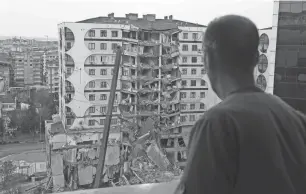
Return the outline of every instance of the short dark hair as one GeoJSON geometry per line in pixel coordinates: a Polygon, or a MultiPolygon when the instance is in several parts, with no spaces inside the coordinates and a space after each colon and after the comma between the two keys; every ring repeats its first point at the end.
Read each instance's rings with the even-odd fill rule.
{"type": "Polygon", "coordinates": [[[236,15],[227,15],[215,19],[209,23],[204,36],[204,47],[208,52],[212,51],[218,58],[221,62],[220,65],[224,65],[217,68],[227,71],[237,71],[248,72],[251,70],[253,70],[257,62],[258,55],[259,35],[258,30],[255,24],[249,19],[245,17],[236,15]]]}

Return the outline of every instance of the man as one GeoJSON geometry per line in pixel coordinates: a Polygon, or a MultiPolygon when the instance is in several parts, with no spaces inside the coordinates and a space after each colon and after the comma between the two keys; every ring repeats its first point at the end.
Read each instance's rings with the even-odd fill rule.
{"type": "Polygon", "coordinates": [[[223,101],[205,113],[203,117],[197,122],[193,128],[189,145],[188,161],[176,193],[193,194],[306,194],[306,117],[287,104],[278,97],[265,93],[255,86],[253,72],[258,60],[258,52],[259,36],[257,28],[253,22],[244,17],[233,15],[227,15],[216,19],[208,25],[204,39],[205,54],[204,59],[211,85],[213,90],[223,101]]]}

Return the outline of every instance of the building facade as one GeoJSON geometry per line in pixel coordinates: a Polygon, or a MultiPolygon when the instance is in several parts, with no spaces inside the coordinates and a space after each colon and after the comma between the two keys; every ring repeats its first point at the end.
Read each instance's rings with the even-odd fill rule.
{"type": "Polygon", "coordinates": [[[39,85],[43,85],[43,78],[44,80],[43,73],[43,52],[37,51],[33,51],[29,49],[25,52],[20,52],[16,53],[13,57],[15,62],[15,73],[16,71],[15,78],[16,86],[20,87],[29,86],[39,85]]]}
{"type": "Polygon", "coordinates": [[[111,124],[114,132],[120,132],[124,137],[126,132],[131,136],[144,135],[151,122],[157,125],[160,129],[162,147],[168,152],[168,156],[183,166],[186,159],[186,141],[191,127],[202,114],[210,107],[216,103],[217,99],[210,89],[203,63],[202,42],[205,26],[173,19],[173,15],[159,20],[154,14],[148,14],[139,19],[137,14],[126,14],[126,17],[115,17],[111,13],[107,17],[94,18],[75,23],[63,23],[59,25],[59,34],[60,87],[59,92],[60,99],[59,108],[61,116],[67,128],[73,129],[80,124],[87,129],[100,129],[104,127],[106,109],[110,92],[110,88],[115,59],[115,50],[119,44],[124,50],[118,80],[115,103],[113,109],[113,118],[111,124]],[[127,130],[134,127],[133,133],[127,130]]]}
{"type": "Polygon", "coordinates": [[[274,94],[280,97],[285,101],[296,109],[306,113],[306,45],[305,19],[306,15],[306,1],[290,1],[274,1],[273,20],[273,28],[276,32],[274,38],[276,42],[275,73],[274,90],[274,94]]]}
{"type": "Polygon", "coordinates": [[[0,53],[0,95],[4,95],[8,89],[8,88],[13,86],[14,84],[14,71],[12,65],[12,61],[9,55],[4,53],[0,53]]]}
{"type": "Polygon", "coordinates": [[[43,73],[46,80],[44,80],[46,84],[47,84],[49,88],[51,93],[58,93],[59,91],[59,81],[60,77],[59,74],[59,70],[58,51],[48,51],[43,55],[44,65],[44,73],[43,73]]]}

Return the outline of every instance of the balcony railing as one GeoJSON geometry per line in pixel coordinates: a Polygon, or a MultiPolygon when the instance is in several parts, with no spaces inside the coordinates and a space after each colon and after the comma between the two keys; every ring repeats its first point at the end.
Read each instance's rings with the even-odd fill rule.
{"type": "Polygon", "coordinates": [[[139,40],[139,45],[144,46],[156,46],[160,44],[158,40],[139,40]]]}
{"type": "Polygon", "coordinates": [[[66,86],[65,88],[66,92],[74,92],[75,90],[73,86],[66,86]]]}
{"type": "Polygon", "coordinates": [[[125,55],[129,55],[136,56],[138,53],[138,47],[128,47],[124,49],[124,53],[125,55]]]}
{"type": "Polygon", "coordinates": [[[66,117],[73,118],[75,117],[75,114],[72,112],[67,112],[65,113],[66,117]]]}

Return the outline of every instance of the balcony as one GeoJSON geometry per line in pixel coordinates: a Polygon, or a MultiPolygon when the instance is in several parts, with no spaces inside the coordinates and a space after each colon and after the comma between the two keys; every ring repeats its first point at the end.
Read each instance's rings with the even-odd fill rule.
{"type": "Polygon", "coordinates": [[[158,92],[159,90],[159,89],[154,87],[150,88],[148,87],[146,88],[142,88],[138,90],[138,92],[143,94],[147,93],[158,92]]]}
{"type": "Polygon", "coordinates": [[[140,63],[139,66],[141,69],[154,69],[152,68],[156,69],[159,68],[158,65],[152,65],[145,63],[140,63]]]}
{"type": "Polygon", "coordinates": [[[179,121],[171,122],[170,120],[170,122],[163,124],[160,125],[161,129],[165,131],[176,128],[181,126],[181,122],[179,121]]]}
{"type": "Polygon", "coordinates": [[[74,112],[72,112],[71,108],[66,106],[65,108],[65,112],[66,118],[75,118],[76,116],[74,112]]]}
{"type": "Polygon", "coordinates": [[[122,87],[120,91],[124,93],[132,94],[136,94],[137,93],[137,89],[129,87],[122,87]]]}
{"type": "Polygon", "coordinates": [[[179,49],[177,45],[173,45],[171,46],[169,47],[171,48],[167,48],[163,50],[162,58],[163,57],[168,58],[172,58],[176,57],[180,55],[179,49]]]}
{"type": "Polygon", "coordinates": [[[61,194],[85,194],[83,193],[91,194],[95,194],[99,193],[104,194],[102,193],[109,194],[157,194],[170,193],[168,194],[174,193],[174,192],[178,185],[179,181],[180,180],[174,180],[174,181],[162,183],[141,184],[135,185],[123,186],[119,187],[103,188],[98,189],[86,190],[87,191],[82,190],[70,192],[65,192],[61,194]]]}
{"type": "Polygon", "coordinates": [[[138,67],[134,64],[129,62],[123,62],[123,66],[126,67],[136,68],[138,67]]]}
{"type": "Polygon", "coordinates": [[[139,40],[139,45],[144,46],[149,46],[149,47],[161,45],[160,44],[158,40],[139,40]]]}
{"type": "Polygon", "coordinates": [[[123,52],[124,55],[137,56],[138,52],[138,47],[126,47],[124,50],[124,54],[123,52]]]}
{"type": "Polygon", "coordinates": [[[74,93],[75,90],[73,86],[66,86],[65,89],[67,93],[74,93]]]}
{"type": "Polygon", "coordinates": [[[178,63],[171,63],[169,64],[163,65],[161,68],[162,71],[164,72],[168,72],[174,70],[172,69],[177,69],[178,67],[178,63]]]}
{"type": "Polygon", "coordinates": [[[178,109],[176,110],[166,111],[161,114],[161,117],[165,117],[163,118],[167,117],[168,118],[179,115],[180,114],[180,110],[178,109]]]}

